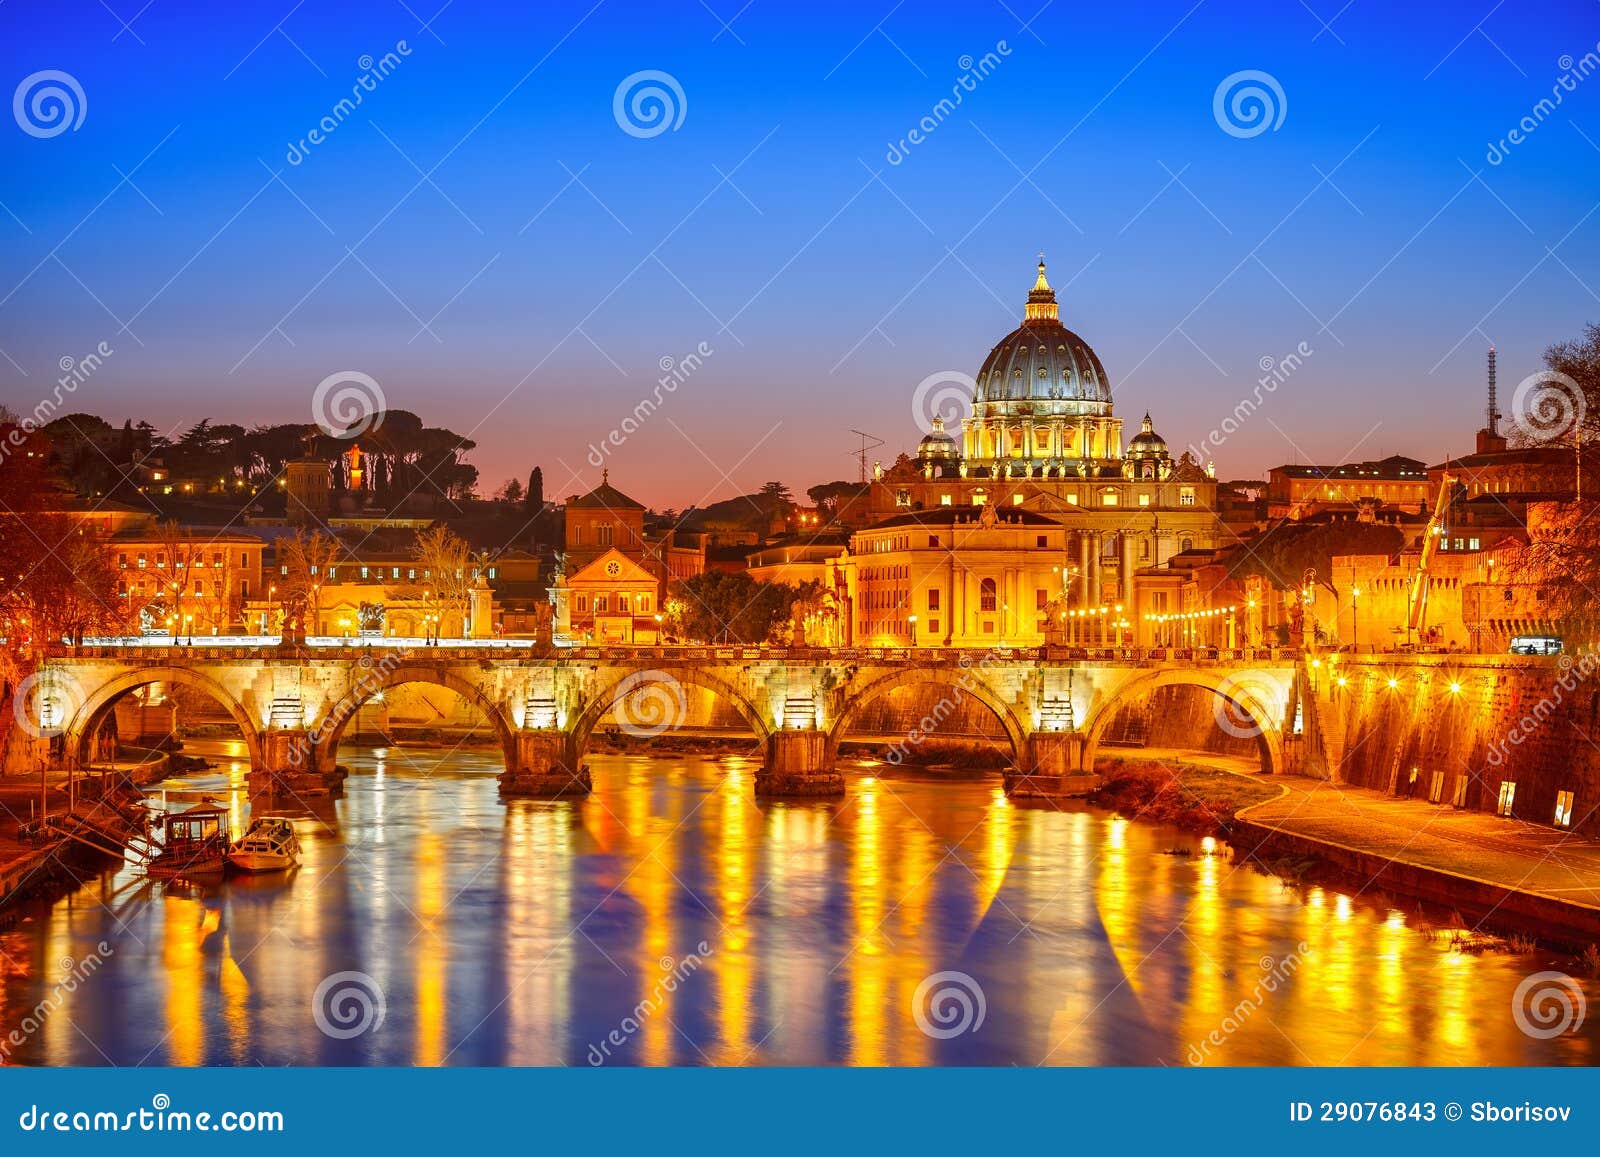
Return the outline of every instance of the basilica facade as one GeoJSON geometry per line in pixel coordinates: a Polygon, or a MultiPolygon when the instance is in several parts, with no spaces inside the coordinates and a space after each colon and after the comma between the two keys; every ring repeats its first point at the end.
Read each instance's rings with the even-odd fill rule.
{"type": "Polygon", "coordinates": [[[1007,641],[1027,645],[1044,641],[1049,619],[1066,616],[1117,622],[1122,609],[1134,607],[1134,575],[1188,551],[1216,548],[1221,535],[1213,470],[1186,453],[1174,458],[1146,412],[1135,435],[1124,444],[1122,419],[1115,415],[1111,380],[1093,347],[1061,322],[1059,305],[1041,260],[1018,327],[992,346],[973,381],[971,413],[964,417],[931,415],[915,456],[875,469],[867,503],[876,523],[909,515],[917,526],[944,508],[954,508],[944,535],[900,534],[926,557],[885,559],[881,537],[865,530],[833,567],[844,632],[856,645],[893,644],[910,636],[928,643],[993,643],[1003,629],[1007,641]],[[946,566],[966,567],[979,597],[948,601],[937,638],[929,638],[932,615],[911,593],[873,590],[875,575],[901,576],[933,565],[926,552],[991,537],[1011,538],[1002,524],[979,536],[979,521],[959,512],[976,506],[1012,510],[1051,529],[1026,543],[1030,558],[1019,560],[1006,551],[969,550],[946,566]],[[1017,591],[1008,615],[989,626],[981,594],[988,579],[997,591],[1017,591]],[[892,621],[894,614],[917,614],[920,628],[892,621]]]}

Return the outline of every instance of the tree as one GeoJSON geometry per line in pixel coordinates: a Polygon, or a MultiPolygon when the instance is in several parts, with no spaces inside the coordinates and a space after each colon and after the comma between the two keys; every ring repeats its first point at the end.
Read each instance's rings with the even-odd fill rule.
{"type": "Polygon", "coordinates": [[[815,506],[831,520],[854,501],[864,498],[869,492],[869,486],[861,483],[841,480],[809,487],[807,495],[815,506]]]}
{"type": "Polygon", "coordinates": [[[700,642],[759,644],[774,640],[781,631],[787,631],[799,589],[789,584],[757,581],[745,572],[706,571],[674,585],[668,613],[674,620],[672,626],[680,636],[700,642]]]}
{"type": "Polygon", "coordinates": [[[524,495],[522,484],[518,479],[513,477],[505,482],[495,494],[495,500],[510,505],[517,505],[522,502],[524,495]]]}
{"type": "Polygon", "coordinates": [[[0,414],[0,633],[9,643],[0,649],[0,675],[9,683],[28,673],[40,647],[66,639],[76,643],[89,634],[115,634],[126,628],[129,618],[127,603],[119,592],[119,577],[103,541],[79,519],[59,511],[62,489],[49,467],[50,442],[43,434],[29,431],[7,411],[0,414]]]}
{"type": "Polygon", "coordinates": [[[344,554],[343,546],[330,535],[320,531],[297,530],[293,536],[282,541],[278,551],[280,564],[287,569],[280,581],[280,601],[286,606],[286,618],[290,621],[299,620],[310,634],[320,633],[323,589],[330,568],[336,565],[344,554]]]}
{"type": "Polygon", "coordinates": [[[468,544],[442,524],[436,524],[416,536],[411,551],[418,577],[396,587],[388,597],[414,603],[432,620],[435,637],[448,626],[464,631],[469,616],[469,593],[473,584],[471,552],[468,544]]]}
{"type": "Polygon", "coordinates": [[[545,501],[543,476],[541,467],[536,466],[531,470],[526,490],[525,503],[527,512],[531,515],[537,515],[543,510],[545,501]]]}
{"type": "Polygon", "coordinates": [[[1566,377],[1576,384],[1580,398],[1566,398],[1567,388],[1555,382],[1529,391],[1523,405],[1535,407],[1532,414],[1512,413],[1512,419],[1519,429],[1526,429],[1525,421],[1531,417],[1539,425],[1525,440],[1535,443],[1571,437],[1572,429],[1571,421],[1541,422],[1541,418],[1558,415],[1562,420],[1575,413],[1583,432],[1592,438],[1600,432],[1600,324],[1588,323],[1580,337],[1550,345],[1543,354],[1547,370],[1566,377]],[[1547,415],[1537,409],[1541,396],[1553,405],[1547,415]]]}
{"type": "Polygon", "coordinates": [[[1335,592],[1332,558],[1346,555],[1398,555],[1406,542],[1403,532],[1389,524],[1348,520],[1319,523],[1303,523],[1290,520],[1282,520],[1235,550],[1230,561],[1230,576],[1235,579],[1257,574],[1278,590],[1297,590],[1307,569],[1313,570],[1319,584],[1335,592]]]}
{"type": "Polygon", "coordinates": [[[1593,501],[1540,503],[1529,510],[1527,543],[1509,553],[1505,565],[1506,579],[1534,588],[1544,614],[1556,619],[1594,614],[1600,591],[1600,532],[1595,525],[1595,505],[1593,501]]]}
{"type": "Polygon", "coordinates": [[[792,494],[789,488],[785,483],[778,481],[771,481],[763,484],[759,492],[761,496],[779,503],[793,503],[792,494]]]}

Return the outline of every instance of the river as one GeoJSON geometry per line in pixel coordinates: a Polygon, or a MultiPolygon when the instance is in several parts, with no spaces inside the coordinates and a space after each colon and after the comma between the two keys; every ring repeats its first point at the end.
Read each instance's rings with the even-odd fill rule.
{"type": "MultiPolygon", "coordinates": [[[[593,756],[594,793],[584,801],[499,801],[496,753],[420,748],[350,749],[340,753],[353,772],[325,819],[299,819],[303,863],[293,874],[239,879],[201,890],[146,882],[132,867],[109,872],[56,902],[34,904],[0,940],[0,1062],[47,1065],[714,1065],[1593,1064],[1600,1039],[1593,1024],[1549,1040],[1524,1034],[1512,1014],[1513,992],[1530,972],[1572,965],[1550,954],[1454,951],[1448,933],[1377,898],[1291,883],[1234,862],[1226,845],[1081,806],[1021,806],[1007,801],[997,778],[868,767],[852,772],[844,801],[756,804],[749,758],[593,756]]],[[[208,791],[234,800],[236,830],[248,813],[240,745],[213,740],[216,771],[165,784],[174,807],[208,791]]]]}

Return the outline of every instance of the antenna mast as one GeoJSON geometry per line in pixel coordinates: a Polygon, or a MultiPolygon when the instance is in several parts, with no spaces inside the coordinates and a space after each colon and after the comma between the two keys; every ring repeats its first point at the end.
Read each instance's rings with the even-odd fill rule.
{"type": "Polygon", "coordinates": [[[858,482],[863,484],[868,481],[868,460],[867,456],[869,451],[885,444],[884,440],[868,433],[852,428],[850,432],[857,435],[860,440],[859,448],[850,452],[858,459],[858,482]]]}
{"type": "Polygon", "coordinates": [[[1497,379],[1496,349],[1491,344],[1487,356],[1488,394],[1487,421],[1487,428],[1491,437],[1498,437],[1498,422],[1501,416],[1497,406],[1497,379]]]}

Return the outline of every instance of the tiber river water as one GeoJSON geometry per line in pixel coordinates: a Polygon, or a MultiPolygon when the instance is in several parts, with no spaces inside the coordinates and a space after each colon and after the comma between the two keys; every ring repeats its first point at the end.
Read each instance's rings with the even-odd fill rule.
{"type": "MultiPolygon", "coordinates": [[[[1449,935],[1376,899],[1291,883],[1234,863],[1225,845],[1085,807],[1024,807],[1007,802],[997,778],[868,767],[852,773],[844,801],[756,804],[748,758],[593,756],[594,794],[581,802],[499,801],[491,753],[345,748],[353,773],[325,821],[299,820],[304,861],[292,875],[239,879],[202,891],[147,882],[131,867],[104,876],[0,933],[0,1060],[23,1064],[740,1065],[1591,1064],[1600,1053],[1594,1022],[1550,1040],[1527,1036],[1512,1017],[1513,992],[1528,973],[1571,964],[1550,955],[1454,952],[1449,935]]],[[[215,740],[216,772],[166,784],[177,807],[208,790],[234,799],[236,830],[247,815],[238,745],[215,740]]]]}

